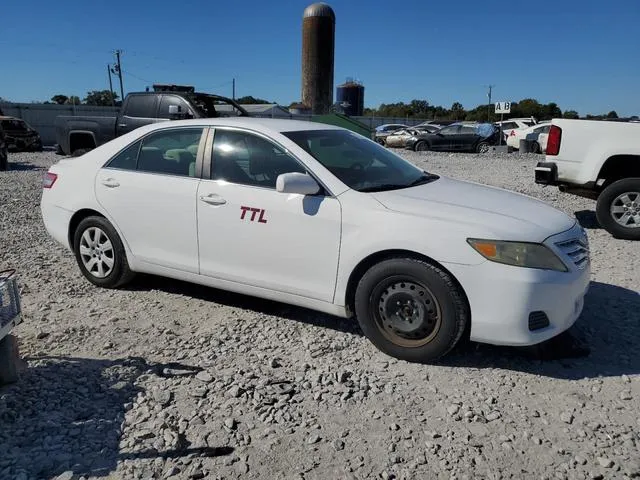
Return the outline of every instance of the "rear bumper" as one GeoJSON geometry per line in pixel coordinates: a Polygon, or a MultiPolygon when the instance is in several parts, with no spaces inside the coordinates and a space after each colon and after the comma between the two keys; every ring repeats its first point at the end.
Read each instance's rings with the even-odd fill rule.
{"type": "Polygon", "coordinates": [[[548,185],[558,185],[558,168],[556,164],[552,162],[538,162],[535,168],[535,183],[539,184],[548,185]]]}
{"type": "Polygon", "coordinates": [[[73,213],[67,210],[57,206],[43,202],[41,205],[41,211],[43,220],[46,230],[51,237],[66,248],[72,250],[68,239],[69,225],[73,213]]]}

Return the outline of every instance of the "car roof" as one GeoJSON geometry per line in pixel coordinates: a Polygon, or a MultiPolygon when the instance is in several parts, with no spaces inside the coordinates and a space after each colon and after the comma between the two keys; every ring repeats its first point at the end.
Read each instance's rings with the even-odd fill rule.
{"type": "Polygon", "coordinates": [[[159,122],[140,127],[134,131],[146,132],[164,128],[179,126],[185,126],[236,127],[255,129],[262,132],[279,133],[295,131],[312,130],[345,130],[344,128],[332,125],[317,122],[298,120],[268,118],[252,117],[220,117],[218,118],[203,118],[184,120],[176,120],[165,122],[159,122]]]}

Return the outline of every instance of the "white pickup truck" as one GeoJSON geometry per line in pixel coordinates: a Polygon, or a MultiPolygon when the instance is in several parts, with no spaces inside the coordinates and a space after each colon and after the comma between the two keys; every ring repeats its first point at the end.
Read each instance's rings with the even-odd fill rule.
{"type": "Polygon", "coordinates": [[[535,169],[535,181],[539,184],[559,186],[560,191],[597,200],[596,213],[599,224],[616,238],[635,240],[640,240],[640,123],[565,119],[553,119],[549,132],[545,161],[538,163],[535,169]]]}

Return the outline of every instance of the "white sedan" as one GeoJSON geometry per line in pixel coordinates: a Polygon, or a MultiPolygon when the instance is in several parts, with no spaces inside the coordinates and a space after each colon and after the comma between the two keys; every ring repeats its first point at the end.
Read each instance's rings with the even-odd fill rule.
{"type": "Polygon", "coordinates": [[[569,328],[581,314],[590,272],[587,237],[576,220],[540,201],[516,193],[427,173],[366,137],[341,128],[313,122],[252,118],[167,121],[143,126],[78,157],[61,159],[44,176],[41,210],[48,234],[75,254],[80,271],[93,284],[111,289],[123,285],[137,272],[159,275],[302,306],[343,317],[355,316],[366,336],[384,353],[410,361],[434,361],[449,352],[463,335],[480,342],[508,345],[532,345],[550,338],[569,328]]]}

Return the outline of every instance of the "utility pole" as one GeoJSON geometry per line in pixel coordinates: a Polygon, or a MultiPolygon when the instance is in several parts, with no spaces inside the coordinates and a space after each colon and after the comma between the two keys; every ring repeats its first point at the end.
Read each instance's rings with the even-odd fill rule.
{"type": "Polygon", "coordinates": [[[492,101],[491,102],[492,96],[492,90],[495,85],[488,85],[488,97],[489,101],[488,108],[488,114],[487,121],[490,122],[491,109],[492,101]]]}
{"type": "Polygon", "coordinates": [[[118,73],[120,86],[121,96],[121,101],[124,101],[124,95],[123,84],[122,73],[120,56],[122,52],[119,48],[115,52],[117,63],[117,64],[116,68],[118,73]]]}
{"type": "Polygon", "coordinates": [[[112,81],[111,72],[111,68],[109,64],[107,64],[107,68],[109,81],[109,89],[110,93],[111,101],[112,106],[115,106],[115,102],[113,92],[112,81]]]}
{"type": "Polygon", "coordinates": [[[235,100],[235,78],[233,78],[232,83],[232,99],[235,100]]]}

